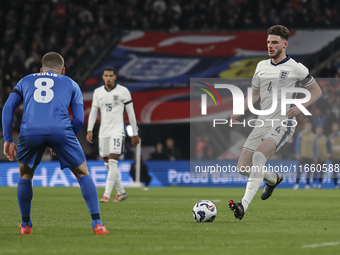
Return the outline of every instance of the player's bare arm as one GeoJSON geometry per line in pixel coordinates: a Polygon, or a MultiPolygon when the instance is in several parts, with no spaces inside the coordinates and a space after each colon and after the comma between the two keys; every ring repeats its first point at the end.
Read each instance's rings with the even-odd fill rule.
{"type": "Polygon", "coordinates": [[[89,114],[88,123],[88,130],[87,132],[86,139],[89,143],[93,143],[93,131],[92,131],[96,121],[98,112],[98,108],[93,106],[92,106],[89,114]]]}
{"type": "MultiPolygon", "coordinates": [[[[253,105],[257,102],[260,97],[260,90],[254,89],[253,87],[252,92],[252,99],[253,105]]],[[[232,121],[234,123],[235,123],[240,121],[237,121],[237,117],[238,118],[242,115],[232,114],[230,118],[229,126],[231,126],[232,121]]],[[[248,95],[245,99],[244,104],[244,110],[245,112],[248,108],[248,104],[247,102],[248,100],[248,95]]]]}
{"type": "Polygon", "coordinates": [[[131,137],[131,145],[135,147],[136,146],[138,145],[140,141],[139,140],[139,136],[138,135],[136,136],[131,137]]]}
{"type": "Polygon", "coordinates": [[[93,132],[92,131],[88,131],[86,136],[86,140],[90,143],[94,143],[92,142],[93,136],[93,132]]]}
{"type": "MultiPolygon", "coordinates": [[[[309,101],[305,103],[301,104],[306,108],[313,104],[314,103],[322,96],[322,92],[317,82],[315,82],[313,83],[307,87],[305,88],[308,89],[311,94],[311,97],[309,101]]],[[[290,108],[286,115],[289,117],[293,117],[298,115],[302,112],[301,111],[297,106],[293,106],[295,107],[290,108]]]]}
{"type": "Polygon", "coordinates": [[[4,154],[9,160],[10,161],[14,161],[14,157],[18,156],[17,155],[17,150],[15,144],[10,142],[5,142],[4,144],[4,148],[3,150],[4,154]]]}

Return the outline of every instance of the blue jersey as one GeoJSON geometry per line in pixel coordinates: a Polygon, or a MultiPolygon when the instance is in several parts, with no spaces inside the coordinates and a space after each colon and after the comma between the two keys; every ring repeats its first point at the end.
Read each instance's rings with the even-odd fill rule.
{"type": "Polygon", "coordinates": [[[61,74],[57,74],[52,71],[45,72],[31,74],[20,80],[14,88],[14,91],[22,96],[24,107],[23,112],[22,123],[20,129],[20,135],[49,134],[62,134],[71,131],[73,134],[71,121],[69,117],[68,108],[78,104],[83,104],[83,100],[80,88],[77,83],[70,78],[61,74]]]}

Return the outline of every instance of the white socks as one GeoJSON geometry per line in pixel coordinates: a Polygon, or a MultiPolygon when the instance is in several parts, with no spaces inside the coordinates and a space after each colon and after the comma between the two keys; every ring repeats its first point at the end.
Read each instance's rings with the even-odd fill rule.
{"type": "Polygon", "coordinates": [[[115,173],[115,177],[114,184],[117,191],[119,195],[126,193],[124,188],[121,183],[120,177],[118,171],[118,161],[113,159],[109,159],[109,163],[110,173],[111,171],[115,173]]]}
{"type": "Polygon", "coordinates": [[[108,171],[108,175],[105,188],[104,196],[110,198],[110,196],[112,192],[113,186],[115,186],[119,195],[124,194],[125,192],[125,190],[121,183],[121,182],[118,171],[118,161],[114,159],[109,159],[107,164],[106,162],[105,165],[107,167],[108,171]]]}
{"type": "Polygon", "coordinates": [[[262,166],[264,166],[267,160],[265,156],[260,152],[256,151],[253,155],[253,156],[252,160],[253,164],[252,170],[249,176],[244,197],[242,199],[242,204],[244,208],[244,211],[246,211],[249,205],[256,194],[259,188],[262,183],[264,178],[264,174],[262,166]]]}
{"type": "Polygon", "coordinates": [[[241,170],[241,169],[237,167],[237,169],[238,173],[244,176],[245,176],[249,177],[250,175],[250,171],[248,170],[249,171],[245,170],[241,170]]]}
{"type": "Polygon", "coordinates": [[[264,179],[270,186],[271,184],[271,186],[276,184],[277,180],[277,175],[274,173],[267,171],[264,174],[264,179]]]}
{"type": "MultiPolygon", "coordinates": [[[[266,171],[264,174],[264,180],[268,182],[269,185],[275,185],[277,181],[277,175],[274,173],[266,171]]],[[[250,171],[242,170],[241,170],[237,167],[238,174],[239,172],[241,175],[249,177],[250,175],[250,171]]]]}
{"type": "MultiPolygon", "coordinates": [[[[115,178],[114,174],[115,176],[114,170],[111,170],[110,172],[110,164],[105,162],[105,166],[106,166],[108,170],[108,174],[106,182],[104,196],[107,196],[105,197],[110,198],[114,184],[115,178]]],[[[112,159],[109,159],[109,163],[110,161],[112,159]]],[[[117,160],[116,162],[118,163],[117,160]]]]}

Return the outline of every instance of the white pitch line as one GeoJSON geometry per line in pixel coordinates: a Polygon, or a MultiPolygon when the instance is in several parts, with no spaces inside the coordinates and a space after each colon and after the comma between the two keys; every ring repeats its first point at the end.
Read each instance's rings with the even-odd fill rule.
{"type": "Polygon", "coordinates": [[[315,248],[325,246],[332,246],[339,245],[340,243],[340,242],[332,242],[328,243],[324,243],[316,244],[307,245],[303,245],[302,248],[315,248]]]}

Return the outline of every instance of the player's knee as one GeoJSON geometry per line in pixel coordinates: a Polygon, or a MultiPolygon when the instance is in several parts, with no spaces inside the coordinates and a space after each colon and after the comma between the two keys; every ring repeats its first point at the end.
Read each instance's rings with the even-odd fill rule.
{"type": "Polygon", "coordinates": [[[32,168],[28,167],[28,166],[21,163],[19,163],[19,177],[25,179],[33,179],[33,177],[36,166],[35,166],[32,168]]]}
{"type": "Polygon", "coordinates": [[[89,172],[86,164],[86,160],[85,162],[80,165],[81,166],[75,167],[71,167],[70,169],[73,173],[77,179],[78,179],[84,176],[89,175],[89,172]]]}
{"type": "Polygon", "coordinates": [[[252,166],[252,162],[249,160],[243,159],[245,158],[240,158],[237,165],[237,169],[238,171],[243,170],[252,166]]]}
{"type": "Polygon", "coordinates": [[[244,176],[245,176],[249,177],[251,170],[251,162],[245,162],[241,160],[240,159],[237,165],[237,169],[238,173],[244,176]]]}
{"type": "Polygon", "coordinates": [[[120,155],[116,154],[110,154],[108,157],[108,159],[114,159],[118,161],[120,155]]]}

